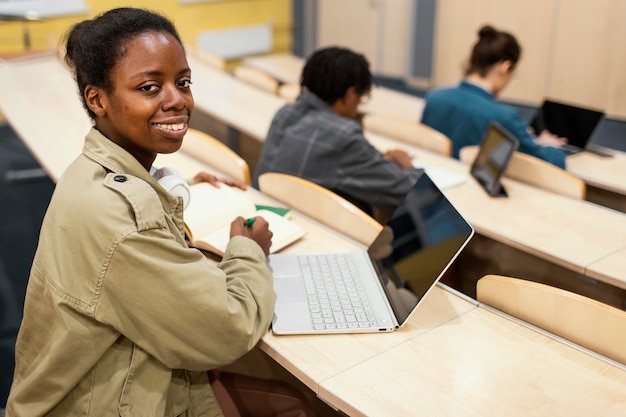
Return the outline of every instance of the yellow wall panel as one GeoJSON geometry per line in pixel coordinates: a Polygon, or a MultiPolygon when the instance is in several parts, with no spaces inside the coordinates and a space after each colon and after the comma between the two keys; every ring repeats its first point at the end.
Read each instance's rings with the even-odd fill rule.
{"type": "MultiPolygon", "coordinates": [[[[197,33],[203,31],[272,22],[274,26],[274,52],[290,52],[292,44],[292,13],[290,0],[237,0],[197,3],[183,3],[178,0],[134,0],[131,4],[135,7],[144,7],[164,14],[174,22],[183,40],[194,46],[197,33]]],[[[23,28],[27,24],[31,36],[32,48],[40,50],[50,49],[63,35],[70,26],[76,22],[96,15],[112,8],[129,6],[128,0],[85,0],[89,14],[47,19],[45,21],[24,23],[20,22],[0,22],[0,53],[24,50],[22,38],[23,28]]]]}

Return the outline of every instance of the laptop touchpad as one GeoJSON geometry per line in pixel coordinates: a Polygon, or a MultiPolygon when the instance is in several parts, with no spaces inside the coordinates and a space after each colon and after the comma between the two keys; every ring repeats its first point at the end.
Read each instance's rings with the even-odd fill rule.
{"type": "Polygon", "coordinates": [[[286,277],[281,276],[279,277],[275,277],[274,282],[274,287],[279,295],[280,301],[282,303],[298,303],[306,301],[306,296],[304,284],[301,278],[296,276],[286,277]]]}

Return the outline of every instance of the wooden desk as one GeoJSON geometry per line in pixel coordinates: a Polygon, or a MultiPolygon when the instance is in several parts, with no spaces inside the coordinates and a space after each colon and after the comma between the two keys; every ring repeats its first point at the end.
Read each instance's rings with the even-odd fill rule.
{"type": "Polygon", "coordinates": [[[609,150],[614,155],[611,157],[603,157],[584,151],[567,157],[567,170],[583,179],[587,184],[610,191],[621,194],[626,195],[626,157],[626,153],[618,150],[609,150]]]}
{"type": "Polygon", "coordinates": [[[501,199],[489,197],[469,174],[469,166],[457,160],[445,157],[371,133],[365,133],[369,141],[382,151],[394,148],[402,148],[416,155],[417,160],[426,164],[432,164],[466,176],[467,180],[464,184],[445,190],[445,194],[475,229],[479,233],[498,241],[545,259],[574,271],[584,273],[586,266],[623,247],[626,243],[626,215],[592,204],[558,195],[509,179],[504,178],[503,183],[510,197],[501,199]]]}
{"type": "Polygon", "coordinates": [[[476,308],[476,303],[461,298],[436,285],[431,291],[417,311],[400,331],[383,334],[355,334],[278,336],[268,332],[261,342],[261,349],[299,379],[317,394],[319,383],[366,360],[370,359],[387,350],[399,345],[416,336],[434,328],[476,308]]]}
{"type": "Polygon", "coordinates": [[[192,91],[194,96],[196,111],[201,111],[229,126],[261,142],[264,141],[274,115],[281,107],[287,103],[284,99],[261,90],[236,79],[229,74],[214,68],[190,51],[187,57],[189,65],[192,71],[192,91]]]}
{"type": "Polygon", "coordinates": [[[91,126],[91,122],[78,96],[78,89],[71,75],[53,52],[11,60],[0,64],[0,109],[18,135],[22,139],[51,179],[56,182],[66,168],[81,152],[85,136],[91,126]]]}
{"type": "Polygon", "coordinates": [[[587,198],[588,200],[620,211],[626,213],[626,164],[626,153],[618,150],[609,150],[613,153],[613,157],[603,157],[587,152],[582,152],[572,155],[567,158],[567,170],[584,180],[587,185],[587,198]]]}
{"type": "MultiPolygon", "coordinates": [[[[625,247],[610,254],[594,262],[587,266],[585,273],[586,276],[626,289],[626,245],[625,247]]],[[[626,241],[626,237],[624,237],[624,241],[626,241]]]]}
{"type": "MultiPolygon", "coordinates": [[[[360,106],[360,111],[364,113],[370,112],[388,114],[392,114],[416,121],[420,120],[425,103],[423,99],[387,88],[374,85],[371,92],[371,97],[368,102],[360,106]]],[[[267,73],[283,83],[299,84],[301,75],[305,60],[299,57],[289,54],[274,54],[262,56],[252,57],[244,59],[244,64],[261,70],[267,73]]]]}
{"type": "MultiPolygon", "coordinates": [[[[612,365],[552,338],[485,309],[478,307],[387,350],[380,349],[380,354],[320,382],[318,397],[351,416],[459,415],[464,416],[613,416],[626,415],[626,368],[612,365]]],[[[345,344],[340,346],[347,351],[357,346],[345,344]]]]}

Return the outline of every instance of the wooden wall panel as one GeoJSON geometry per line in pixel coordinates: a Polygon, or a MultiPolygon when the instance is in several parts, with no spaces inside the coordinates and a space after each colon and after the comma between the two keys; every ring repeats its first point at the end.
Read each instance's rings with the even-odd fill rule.
{"type": "Polygon", "coordinates": [[[439,0],[437,4],[437,19],[435,33],[435,49],[433,79],[433,84],[437,86],[457,83],[462,77],[465,66],[473,45],[478,39],[478,29],[485,24],[490,24],[498,29],[510,32],[517,38],[522,47],[522,57],[515,77],[502,94],[502,98],[533,104],[541,101],[545,87],[546,74],[545,70],[549,53],[549,44],[545,39],[550,39],[552,22],[555,8],[555,0],[439,0]]]}
{"type": "Polygon", "coordinates": [[[432,82],[434,86],[454,84],[462,77],[462,69],[469,55],[471,47],[476,40],[479,27],[488,22],[498,29],[509,31],[516,36],[522,47],[522,56],[516,76],[502,94],[502,99],[538,106],[545,96],[579,105],[603,109],[609,117],[626,119],[626,31],[626,1],[619,0],[438,0],[437,5],[433,78],[432,82]]]}
{"type": "Polygon", "coordinates": [[[378,9],[379,5],[377,0],[344,0],[340,1],[332,0],[318,0],[317,19],[317,30],[316,49],[329,46],[339,46],[346,47],[365,55],[374,71],[378,70],[376,65],[378,34],[378,9]]]}
{"type": "Polygon", "coordinates": [[[559,12],[555,24],[553,51],[549,68],[546,95],[584,106],[600,108],[610,115],[626,117],[626,3],[622,0],[569,0],[560,2],[559,12]]]}

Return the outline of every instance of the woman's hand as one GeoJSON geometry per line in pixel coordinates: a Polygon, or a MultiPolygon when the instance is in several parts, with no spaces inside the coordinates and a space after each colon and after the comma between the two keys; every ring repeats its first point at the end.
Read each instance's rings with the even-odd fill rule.
{"type": "Polygon", "coordinates": [[[271,241],[273,234],[269,229],[267,221],[263,217],[257,216],[251,219],[245,219],[239,215],[231,224],[230,235],[231,238],[238,235],[245,236],[257,242],[267,257],[269,254],[269,250],[272,242],[271,241]]]}
{"type": "Polygon", "coordinates": [[[559,137],[553,134],[546,130],[543,130],[540,135],[535,138],[535,143],[545,146],[559,147],[567,143],[567,139],[563,137],[559,137]]]}
{"type": "Polygon", "coordinates": [[[220,178],[214,175],[210,174],[206,172],[199,172],[194,178],[194,183],[207,182],[218,188],[219,188],[221,183],[238,188],[242,190],[246,190],[247,186],[245,183],[235,180],[227,178],[220,178]]]}

